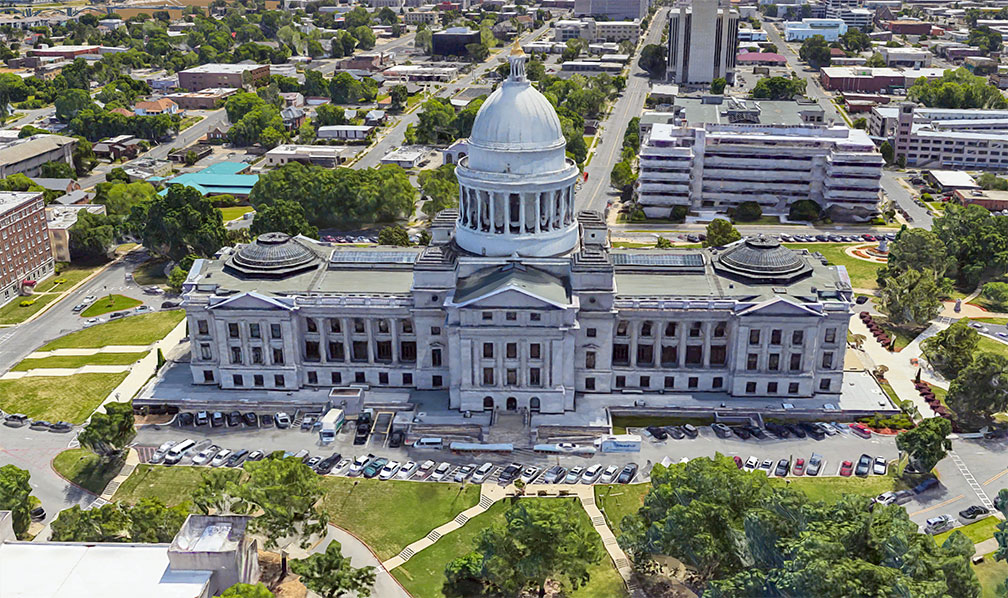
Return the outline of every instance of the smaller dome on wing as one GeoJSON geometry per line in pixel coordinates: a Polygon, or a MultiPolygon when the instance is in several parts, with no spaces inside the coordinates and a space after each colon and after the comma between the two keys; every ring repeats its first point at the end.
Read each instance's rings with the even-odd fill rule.
{"type": "Polygon", "coordinates": [[[289,235],[279,232],[270,232],[258,236],[254,242],[242,246],[228,259],[227,266],[239,273],[250,276],[272,278],[281,278],[315,268],[320,260],[319,256],[310,249],[289,235]]]}
{"type": "Polygon", "coordinates": [[[782,246],[778,240],[764,235],[759,235],[728,246],[715,260],[715,267],[725,272],[751,279],[755,282],[775,283],[792,280],[811,271],[809,264],[794,251],[782,246]]]}

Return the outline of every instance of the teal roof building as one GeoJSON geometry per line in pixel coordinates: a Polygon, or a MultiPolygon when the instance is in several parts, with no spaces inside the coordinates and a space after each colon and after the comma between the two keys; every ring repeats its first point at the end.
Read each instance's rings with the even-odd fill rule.
{"type": "MultiPolygon", "coordinates": [[[[237,174],[249,167],[244,162],[221,162],[207,167],[200,171],[191,173],[185,173],[171,178],[151,178],[150,182],[163,182],[168,185],[179,184],[195,188],[205,195],[214,195],[229,194],[238,197],[247,197],[258,180],[259,175],[237,174]]],[[[162,195],[167,193],[167,189],[160,191],[162,195]]]]}

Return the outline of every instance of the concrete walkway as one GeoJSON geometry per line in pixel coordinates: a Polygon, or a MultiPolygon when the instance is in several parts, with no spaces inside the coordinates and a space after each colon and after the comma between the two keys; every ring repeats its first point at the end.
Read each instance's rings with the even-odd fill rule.
{"type": "MultiPolygon", "coordinates": [[[[411,598],[411,596],[389,572],[366,544],[351,533],[343,529],[330,524],[327,528],[326,536],[307,551],[303,551],[295,544],[287,548],[290,558],[295,559],[304,558],[310,554],[324,553],[332,541],[339,542],[343,556],[350,558],[351,566],[358,568],[370,566],[375,568],[375,582],[372,588],[371,596],[378,598],[411,598]]],[[[314,597],[318,595],[309,590],[307,596],[314,597]]],[[[348,596],[357,596],[357,594],[348,594],[348,596]]]]}
{"type": "Polygon", "coordinates": [[[604,515],[595,503],[594,488],[590,486],[585,486],[583,491],[578,491],[578,497],[583,507],[591,520],[593,527],[602,539],[603,546],[610,557],[624,582],[631,596],[636,597],[643,594],[633,579],[633,568],[625,553],[619,546],[615,535],[609,527],[604,515]]]}
{"type": "MultiPolygon", "coordinates": [[[[915,388],[913,381],[921,365],[910,363],[919,353],[919,339],[938,333],[945,325],[933,324],[904,350],[900,352],[890,352],[877,341],[859,317],[852,317],[850,321],[850,333],[866,336],[861,350],[874,367],[885,365],[888,369],[885,378],[901,401],[911,400],[924,418],[935,417],[935,413],[915,388]]],[[[926,379],[923,371],[921,379],[926,379]]]]}
{"type": "Polygon", "coordinates": [[[10,371],[0,376],[0,380],[18,379],[29,377],[53,377],[72,376],[76,374],[113,374],[126,372],[130,370],[131,365],[85,365],[77,368],[37,368],[24,371],[10,371]]]}
{"type": "Polygon", "coordinates": [[[35,351],[26,356],[25,359],[39,359],[51,357],[80,356],[87,356],[105,353],[145,353],[153,348],[155,344],[141,346],[139,345],[109,345],[98,348],[64,348],[47,351],[35,351]]]}
{"type": "MultiPolygon", "coordinates": [[[[119,474],[108,483],[100,496],[100,500],[95,502],[111,502],[112,498],[119,487],[130,475],[140,463],[139,453],[131,447],[128,451],[124,464],[119,474]]],[[[97,504],[94,506],[101,506],[97,504]]]]}

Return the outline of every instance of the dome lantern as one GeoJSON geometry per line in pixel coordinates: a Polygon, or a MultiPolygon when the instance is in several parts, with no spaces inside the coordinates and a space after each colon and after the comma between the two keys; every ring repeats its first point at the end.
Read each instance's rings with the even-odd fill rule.
{"type": "Polygon", "coordinates": [[[507,83],[523,83],[528,84],[525,72],[525,64],[527,56],[521,48],[516,37],[509,54],[508,59],[510,66],[510,76],[507,83]]]}

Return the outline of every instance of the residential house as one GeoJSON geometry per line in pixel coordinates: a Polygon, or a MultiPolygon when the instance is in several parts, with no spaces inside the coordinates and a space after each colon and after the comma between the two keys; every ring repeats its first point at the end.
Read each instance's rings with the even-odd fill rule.
{"type": "Polygon", "coordinates": [[[179,107],[177,103],[167,98],[159,98],[161,99],[137,102],[134,107],[135,114],[139,116],[149,115],[176,114],[179,107]]]}
{"type": "Polygon", "coordinates": [[[281,117],[286,128],[290,131],[297,131],[305,121],[307,117],[303,108],[297,107],[289,107],[281,110],[281,117]]]}
{"type": "Polygon", "coordinates": [[[125,156],[132,159],[138,155],[141,149],[140,140],[128,134],[123,134],[94,144],[92,149],[97,156],[106,158],[113,161],[125,156]]]}

